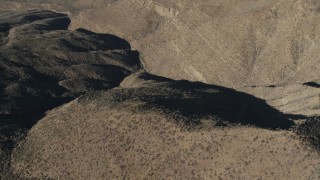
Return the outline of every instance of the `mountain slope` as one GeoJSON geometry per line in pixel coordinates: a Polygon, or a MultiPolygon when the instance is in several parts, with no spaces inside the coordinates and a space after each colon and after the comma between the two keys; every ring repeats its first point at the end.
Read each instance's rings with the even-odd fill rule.
{"type": "Polygon", "coordinates": [[[238,92],[219,87],[182,81],[175,81],[146,74],[136,74],[128,77],[121,84],[121,88],[86,95],[51,111],[31,129],[26,139],[14,152],[12,163],[13,171],[23,177],[33,178],[72,179],[178,179],[235,179],[319,179],[320,160],[318,153],[308,147],[306,143],[301,142],[298,136],[290,131],[284,130],[275,131],[245,126],[248,114],[242,107],[247,103],[249,113],[259,109],[257,114],[249,114],[256,120],[250,123],[258,126],[262,123],[268,127],[281,122],[291,123],[284,119],[278,119],[268,116],[268,113],[278,114],[271,109],[266,108],[266,104],[238,92]],[[240,124],[236,125],[228,119],[228,115],[238,118],[240,124]],[[263,106],[266,111],[260,111],[263,106]]]}
{"type": "Polygon", "coordinates": [[[71,31],[67,30],[70,23],[69,17],[64,14],[47,11],[37,11],[33,10],[24,12],[12,12],[6,11],[0,13],[0,152],[1,156],[0,165],[0,170],[1,180],[4,172],[9,170],[8,166],[10,161],[10,152],[17,142],[19,142],[27,130],[31,128],[44,114],[48,110],[70,101],[81,95],[92,92],[109,89],[118,86],[123,79],[132,73],[142,70],[138,52],[132,51],[129,43],[121,38],[112,35],[95,33],[82,29],[71,31]]]}
{"type": "Polygon", "coordinates": [[[116,34],[129,40],[133,47],[143,54],[143,61],[147,70],[151,73],[175,79],[183,79],[199,81],[231,87],[280,85],[287,84],[305,83],[319,78],[319,24],[319,1],[315,0],[302,1],[298,0],[212,0],[208,1],[196,0],[184,0],[180,1],[164,0],[150,0],[138,1],[134,0],[100,1],[70,1],[66,4],[59,0],[49,1],[40,1],[30,0],[26,3],[14,0],[12,7],[20,9],[35,7],[70,12],[72,16],[71,29],[84,28],[97,32],[116,34]]]}
{"type": "MultiPolygon", "coordinates": [[[[140,61],[138,52],[132,50],[128,42],[114,35],[94,33],[84,29],[69,30],[70,20],[67,15],[45,10],[32,10],[21,12],[4,11],[0,13],[0,143],[0,179],[123,179],[158,178],[231,179],[240,177],[246,179],[319,179],[320,159],[317,151],[319,143],[318,123],[313,123],[316,118],[298,127],[287,115],[270,106],[264,100],[245,93],[221,86],[183,80],[176,80],[147,73],[140,61]]],[[[274,93],[267,87],[262,88],[264,93],[257,93],[260,87],[252,87],[242,90],[266,97],[269,103],[284,111],[296,113],[290,103],[313,109],[316,104],[315,95],[318,85],[317,80],[298,86],[275,87],[274,93]],[[287,99],[287,104],[281,109],[281,104],[271,97],[287,99]],[[312,100],[310,104],[298,101],[300,98],[307,99],[309,94],[312,100]],[[299,96],[295,95],[302,89],[304,93],[299,96]]],[[[168,15],[165,10],[162,15],[168,15]]]]}
{"type": "Polygon", "coordinates": [[[0,19],[2,39],[2,44],[0,48],[1,60],[0,64],[1,72],[0,86],[2,87],[0,112],[3,114],[19,114],[26,113],[30,114],[39,112],[38,108],[45,110],[67,100],[88,92],[111,88],[118,86],[123,79],[131,73],[141,70],[141,66],[138,53],[130,50],[130,46],[128,42],[112,35],[98,34],[81,29],[74,31],[67,31],[70,21],[66,15],[47,11],[29,11],[21,14],[11,13],[2,13],[0,19]]]}

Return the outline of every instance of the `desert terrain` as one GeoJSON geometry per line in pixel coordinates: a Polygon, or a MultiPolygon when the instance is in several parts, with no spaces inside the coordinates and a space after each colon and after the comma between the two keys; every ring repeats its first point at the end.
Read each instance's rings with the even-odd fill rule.
{"type": "Polygon", "coordinates": [[[196,1],[146,0],[142,1],[128,0],[101,0],[93,1],[75,0],[67,1],[5,0],[0,3],[0,179],[320,179],[320,93],[319,28],[320,2],[316,0],[225,0],[196,1]]]}

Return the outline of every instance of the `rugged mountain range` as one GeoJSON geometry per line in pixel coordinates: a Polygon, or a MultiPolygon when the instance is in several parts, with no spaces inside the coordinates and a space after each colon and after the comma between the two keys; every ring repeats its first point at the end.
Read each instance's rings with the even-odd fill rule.
{"type": "Polygon", "coordinates": [[[172,178],[215,179],[251,178],[294,179],[319,179],[320,172],[318,118],[310,116],[319,115],[319,89],[317,67],[317,1],[208,1],[182,1],[178,3],[170,1],[113,1],[59,1],[5,1],[0,3],[0,7],[19,11],[0,11],[0,105],[1,179],[142,179],[172,178]],[[303,44],[303,50],[298,48],[297,63],[292,62],[293,56],[286,47],[292,45],[292,38],[303,44]],[[69,12],[71,19],[65,14],[46,10],[20,11],[35,7],[69,12]],[[308,41],[300,41],[295,31],[300,31],[302,38],[313,38],[311,46],[308,41]],[[313,30],[304,30],[301,23],[315,24],[313,30]],[[251,61],[250,48],[256,43],[255,59],[251,61]],[[293,70],[281,72],[282,65],[293,70]],[[106,32],[126,38],[129,42],[116,36],[106,32]],[[126,7],[128,11],[119,11],[126,7]]]}
{"type": "Polygon", "coordinates": [[[150,73],[176,79],[183,79],[199,81],[231,87],[256,86],[262,86],[303,83],[319,79],[319,26],[319,1],[315,0],[302,1],[296,0],[214,0],[207,1],[199,0],[184,0],[180,1],[164,0],[109,0],[87,1],[81,0],[65,1],[61,0],[45,1],[30,0],[26,1],[14,0],[6,4],[8,8],[19,9],[39,7],[69,12],[72,19],[71,29],[83,28],[102,33],[111,33],[129,40],[133,47],[143,54],[143,62],[150,73]]]}
{"type": "Polygon", "coordinates": [[[79,28],[84,28],[95,32],[115,34],[128,40],[134,49],[138,50],[141,55],[140,59],[146,70],[150,73],[178,80],[183,79],[234,88],[264,99],[271,105],[285,113],[309,115],[319,115],[319,90],[313,86],[306,86],[303,84],[319,82],[320,77],[319,72],[319,13],[320,5],[318,0],[303,1],[299,0],[261,0],[257,1],[249,0],[212,0],[208,1],[194,0],[173,1],[169,0],[146,0],[142,1],[122,0],[107,0],[85,1],[81,0],[65,1],[61,0],[47,1],[39,1],[31,0],[25,1],[13,0],[1,2],[0,8],[21,10],[34,8],[47,9],[68,13],[72,20],[69,29],[75,30],[79,28]],[[271,90],[270,86],[276,88],[271,90]]]}

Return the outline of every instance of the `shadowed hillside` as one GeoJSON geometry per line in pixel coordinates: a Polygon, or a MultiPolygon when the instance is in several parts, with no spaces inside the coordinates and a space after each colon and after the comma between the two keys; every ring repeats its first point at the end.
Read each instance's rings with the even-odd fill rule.
{"type": "Polygon", "coordinates": [[[60,0],[9,0],[5,0],[0,4],[0,8],[5,9],[23,10],[36,8],[53,10],[68,13],[72,21],[69,28],[74,29],[82,28],[101,33],[111,33],[125,38],[136,49],[142,54],[141,59],[145,68],[149,73],[175,79],[183,79],[234,88],[265,100],[268,104],[286,114],[310,116],[320,116],[320,111],[318,94],[320,90],[303,84],[316,81],[320,78],[320,66],[319,62],[320,40],[319,32],[320,0],[220,0],[182,0],[178,1],[166,0],[146,0],[142,1],[122,0],[72,0],[68,1],[60,0]]]}
{"type": "Polygon", "coordinates": [[[257,178],[278,179],[306,179],[319,176],[320,161],[317,153],[300,141],[294,133],[286,130],[271,131],[260,128],[289,128],[293,123],[263,101],[246,94],[222,87],[186,81],[176,81],[165,78],[139,72],[128,77],[121,83],[121,87],[82,96],[67,104],[51,111],[30,130],[26,139],[13,153],[12,166],[13,172],[21,176],[30,178],[75,179],[156,179],[164,178],[183,179],[220,179],[231,179],[240,177],[244,179],[257,178]]]}
{"type": "Polygon", "coordinates": [[[319,58],[320,2],[316,0],[188,0],[175,1],[171,0],[146,0],[142,1],[122,0],[71,0],[67,1],[59,0],[14,0],[8,1],[4,0],[4,8],[20,9],[41,8],[57,10],[70,13],[72,20],[70,28],[75,29],[82,27],[96,32],[116,34],[127,39],[137,49],[143,54],[145,67],[150,73],[176,79],[185,79],[236,88],[247,86],[264,86],[303,83],[319,79],[319,71],[320,67],[319,58]]]}
{"type": "MultiPolygon", "coordinates": [[[[0,179],[155,179],[162,178],[223,179],[232,179],[237,176],[246,179],[276,179],[306,179],[319,178],[320,160],[316,151],[303,143],[291,129],[295,124],[282,113],[270,106],[263,100],[242,92],[216,85],[209,85],[202,82],[179,81],[146,73],[140,61],[138,52],[131,50],[130,44],[125,40],[113,35],[95,33],[81,28],[74,31],[68,30],[71,21],[67,15],[43,10],[34,10],[22,12],[0,12],[0,156],[0,179]]],[[[301,136],[307,134],[311,128],[307,125],[301,127],[301,136]]]]}
{"type": "Polygon", "coordinates": [[[117,103],[131,101],[136,101],[143,102],[142,109],[148,109],[151,107],[155,107],[160,108],[169,113],[177,113],[187,119],[187,123],[194,124],[200,123],[200,120],[205,118],[214,117],[220,124],[229,123],[245,125],[251,125],[264,128],[277,129],[275,128],[287,129],[293,125],[293,122],[287,120],[285,116],[265,103],[265,101],[258,99],[250,95],[226,88],[220,86],[210,85],[198,82],[180,81],[174,81],[169,79],[163,78],[148,74],[138,74],[131,77],[129,77],[122,82],[122,86],[128,87],[132,86],[134,87],[142,81],[152,81],[152,83],[148,83],[141,88],[135,88],[126,90],[123,92],[115,92],[114,98],[110,98],[111,101],[116,101],[117,103]],[[128,80],[130,84],[126,84],[128,80]],[[117,97],[121,97],[118,101],[117,97]]]}
{"type": "Polygon", "coordinates": [[[8,28],[1,31],[4,44],[0,48],[1,59],[0,63],[1,73],[0,85],[1,89],[1,101],[0,112],[4,114],[21,114],[26,113],[30,114],[42,112],[58,105],[66,102],[84,93],[116,87],[125,77],[131,73],[141,69],[138,53],[130,50],[130,46],[128,42],[115,36],[106,34],[98,34],[81,29],[74,31],[67,31],[70,21],[66,15],[47,11],[31,11],[23,13],[3,13],[0,19],[0,24],[8,28]]]}
{"type": "MultiPolygon", "coordinates": [[[[24,133],[36,123],[46,111],[63,104],[83,94],[117,87],[125,77],[141,69],[138,52],[132,51],[129,43],[121,38],[107,34],[98,34],[82,29],[71,31],[67,30],[71,20],[64,14],[47,11],[28,11],[19,13],[15,12],[4,12],[0,13],[0,104],[0,128],[1,154],[3,158],[8,157],[7,151],[10,151],[14,146],[15,142],[22,138],[24,133]]],[[[7,168],[5,163],[3,170],[7,168]]]]}

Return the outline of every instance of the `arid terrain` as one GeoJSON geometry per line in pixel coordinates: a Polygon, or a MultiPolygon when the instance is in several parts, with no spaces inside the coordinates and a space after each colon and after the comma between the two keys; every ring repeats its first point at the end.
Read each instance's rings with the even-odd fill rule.
{"type": "Polygon", "coordinates": [[[67,1],[5,0],[0,3],[0,179],[320,179],[320,63],[319,59],[320,45],[320,2],[316,0],[224,0],[195,1],[147,0],[142,1],[128,0],[73,0],[67,1]]]}

